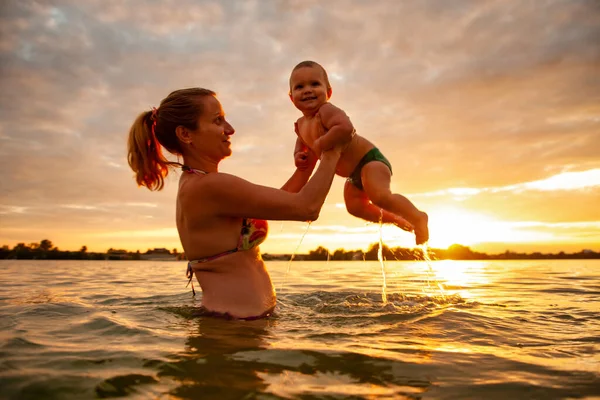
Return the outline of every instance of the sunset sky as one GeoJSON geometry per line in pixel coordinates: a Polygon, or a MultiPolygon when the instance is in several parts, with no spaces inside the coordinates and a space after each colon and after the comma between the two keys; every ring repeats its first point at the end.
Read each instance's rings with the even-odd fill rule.
{"type": "MultiPolygon", "coordinates": [[[[233,156],[221,163],[221,170],[262,185],[281,186],[293,171],[294,122],[300,115],[287,97],[289,73],[295,64],[306,59],[318,61],[328,70],[333,88],[332,102],[347,111],[357,130],[380,148],[393,165],[392,187],[430,215],[431,247],[444,247],[457,242],[482,252],[600,250],[600,4],[597,0],[491,1],[230,0],[124,1],[118,0],[54,1],[9,0],[0,2],[0,246],[49,239],[62,250],[77,250],[84,244],[92,251],[106,251],[109,247],[143,251],[154,247],[181,248],[174,223],[174,207],[179,171],[170,175],[162,193],[137,187],[126,160],[126,140],[130,125],[139,113],[156,105],[173,89],[203,86],[215,90],[236,133],[232,138],[233,156]]],[[[260,247],[264,253],[305,252],[316,247],[362,249],[379,240],[379,226],[350,217],[343,206],[343,178],[336,178],[318,221],[312,223],[272,222],[270,238],[260,247]]],[[[395,228],[383,227],[383,242],[390,246],[413,246],[414,236],[395,228]]]]}

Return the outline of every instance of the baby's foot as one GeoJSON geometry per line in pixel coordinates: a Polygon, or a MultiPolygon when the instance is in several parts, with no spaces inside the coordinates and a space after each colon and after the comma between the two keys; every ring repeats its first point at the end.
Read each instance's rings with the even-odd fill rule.
{"type": "Polygon", "coordinates": [[[414,221],[416,241],[416,244],[419,245],[426,243],[429,239],[428,222],[428,215],[422,211],[420,217],[414,221]]]}

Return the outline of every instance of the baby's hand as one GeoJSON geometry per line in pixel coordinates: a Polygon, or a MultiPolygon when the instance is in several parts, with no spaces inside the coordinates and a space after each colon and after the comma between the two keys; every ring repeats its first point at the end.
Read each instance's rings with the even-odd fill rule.
{"type": "Polygon", "coordinates": [[[294,154],[294,160],[296,168],[302,171],[309,169],[311,165],[310,155],[308,151],[299,151],[294,154]]]}

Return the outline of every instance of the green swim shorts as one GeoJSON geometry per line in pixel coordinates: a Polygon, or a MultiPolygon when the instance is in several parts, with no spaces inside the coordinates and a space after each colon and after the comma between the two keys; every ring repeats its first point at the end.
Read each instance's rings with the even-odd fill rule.
{"type": "Polygon", "coordinates": [[[373,148],[363,156],[351,174],[346,180],[352,184],[360,190],[363,190],[361,175],[362,168],[367,164],[374,161],[379,161],[385,164],[389,169],[391,174],[392,168],[390,162],[386,158],[380,151],[378,148],[373,148]]]}

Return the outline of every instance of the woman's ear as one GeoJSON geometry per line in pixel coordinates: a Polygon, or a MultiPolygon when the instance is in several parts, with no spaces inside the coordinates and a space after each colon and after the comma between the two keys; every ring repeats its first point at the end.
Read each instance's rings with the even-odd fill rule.
{"type": "Polygon", "coordinates": [[[177,126],[175,132],[177,137],[182,143],[189,144],[193,141],[192,140],[189,130],[183,126],[179,125],[181,126],[177,126]]]}

